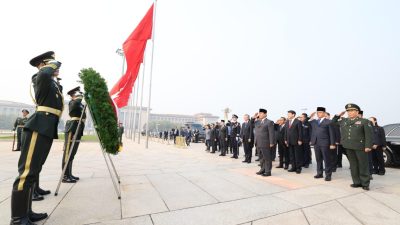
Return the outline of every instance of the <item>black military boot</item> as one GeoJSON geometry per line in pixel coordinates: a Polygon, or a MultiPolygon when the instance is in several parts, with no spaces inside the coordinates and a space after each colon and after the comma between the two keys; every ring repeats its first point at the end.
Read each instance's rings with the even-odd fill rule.
{"type": "Polygon", "coordinates": [[[35,225],[35,224],[31,222],[28,216],[28,209],[30,200],[29,197],[29,190],[17,191],[13,190],[11,198],[11,218],[10,225],[35,225]]]}
{"type": "Polygon", "coordinates": [[[40,195],[37,191],[37,184],[35,183],[33,183],[32,188],[32,201],[40,201],[44,200],[44,197],[40,195]]]}
{"type": "Polygon", "coordinates": [[[80,178],[73,175],[72,174],[72,169],[73,161],[71,161],[69,167],[69,173],[71,178],[78,181],[80,178]]]}
{"type": "Polygon", "coordinates": [[[69,168],[71,164],[68,164],[68,165],[65,172],[62,182],[65,183],[76,183],[77,181],[71,177],[70,170],[69,168]]]}
{"type": "Polygon", "coordinates": [[[33,188],[31,188],[29,194],[28,211],[28,216],[30,221],[35,222],[42,220],[48,217],[48,214],[46,213],[36,213],[32,211],[32,200],[33,188]]]}
{"type": "Polygon", "coordinates": [[[40,195],[47,195],[51,193],[52,192],[48,190],[44,190],[39,187],[39,176],[36,183],[35,192],[38,193],[40,195]]]}

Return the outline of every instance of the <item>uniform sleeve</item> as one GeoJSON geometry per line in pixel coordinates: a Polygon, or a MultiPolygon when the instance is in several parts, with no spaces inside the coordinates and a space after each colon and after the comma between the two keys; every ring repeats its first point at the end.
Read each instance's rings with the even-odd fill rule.
{"type": "Polygon", "coordinates": [[[363,126],[364,126],[365,142],[365,148],[372,148],[372,131],[371,127],[369,123],[369,121],[365,120],[364,121],[363,126]]]}
{"type": "Polygon", "coordinates": [[[18,118],[15,120],[14,126],[14,130],[15,130],[17,126],[18,118]]]}
{"type": "Polygon", "coordinates": [[[340,117],[339,115],[335,115],[332,119],[331,121],[333,125],[341,126],[339,125],[341,125],[341,121],[339,121],[340,117]]]}

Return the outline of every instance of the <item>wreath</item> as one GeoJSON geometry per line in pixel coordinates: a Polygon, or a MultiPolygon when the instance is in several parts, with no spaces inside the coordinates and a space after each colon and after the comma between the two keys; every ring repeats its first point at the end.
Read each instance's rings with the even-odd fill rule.
{"type": "Polygon", "coordinates": [[[113,101],[111,100],[105,80],[94,69],[90,68],[86,69],[87,68],[80,70],[79,76],[84,86],[85,94],[84,93],[85,100],[90,111],[95,129],[97,133],[100,142],[105,152],[116,155],[122,149],[119,142],[118,127],[118,121],[115,107],[113,101]]]}

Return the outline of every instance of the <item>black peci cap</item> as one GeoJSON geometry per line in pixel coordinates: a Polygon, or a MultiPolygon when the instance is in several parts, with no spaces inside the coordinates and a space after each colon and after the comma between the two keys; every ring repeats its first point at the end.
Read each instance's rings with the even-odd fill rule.
{"type": "Polygon", "coordinates": [[[50,51],[46,52],[31,59],[29,63],[31,63],[29,64],[35,67],[39,66],[39,64],[47,60],[51,60],[55,59],[55,53],[53,51],[50,51]]]}
{"type": "Polygon", "coordinates": [[[29,114],[29,111],[27,109],[23,109],[22,112],[24,112],[28,114],[29,114]]]}
{"type": "Polygon", "coordinates": [[[324,107],[317,107],[317,112],[326,112],[326,108],[324,107]]]}
{"type": "Polygon", "coordinates": [[[262,108],[260,108],[259,111],[261,113],[267,113],[267,110],[262,108]]]}

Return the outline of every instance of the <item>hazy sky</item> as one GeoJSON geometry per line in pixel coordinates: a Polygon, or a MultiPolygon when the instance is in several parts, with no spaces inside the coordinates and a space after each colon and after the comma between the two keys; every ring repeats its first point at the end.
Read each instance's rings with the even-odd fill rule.
{"type": "MultiPolygon", "coordinates": [[[[304,107],[309,113],[318,106],[325,106],[329,112],[336,113],[342,111],[346,103],[353,102],[359,104],[367,116],[375,115],[382,124],[398,122],[400,73],[400,0],[337,0],[333,1],[303,0],[159,0],[157,6],[152,102],[151,106],[154,113],[169,113],[192,114],[199,112],[210,112],[222,117],[222,108],[229,107],[240,116],[244,113],[253,114],[260,106],[268,109],[270,118],[275,119],[291,109],[301,112],[304,107]]],[[[121,74],[122,59],[115,52],[133,30],[152,4],[152,0],[70,0],[66,1],[28,0],[0,1],[1,36],[0,43],[1,78],[0,99],[31,103],[28,90],[31,76],[37,71],[27,63],[32,57],[49,50],[55,50],[57,59],[63,62],[61,70],[65,92],[77,85],[77,74],[81,68],[92,67],[101,73],[106,79],[110,88],[117,81],[121,74]]]]}

